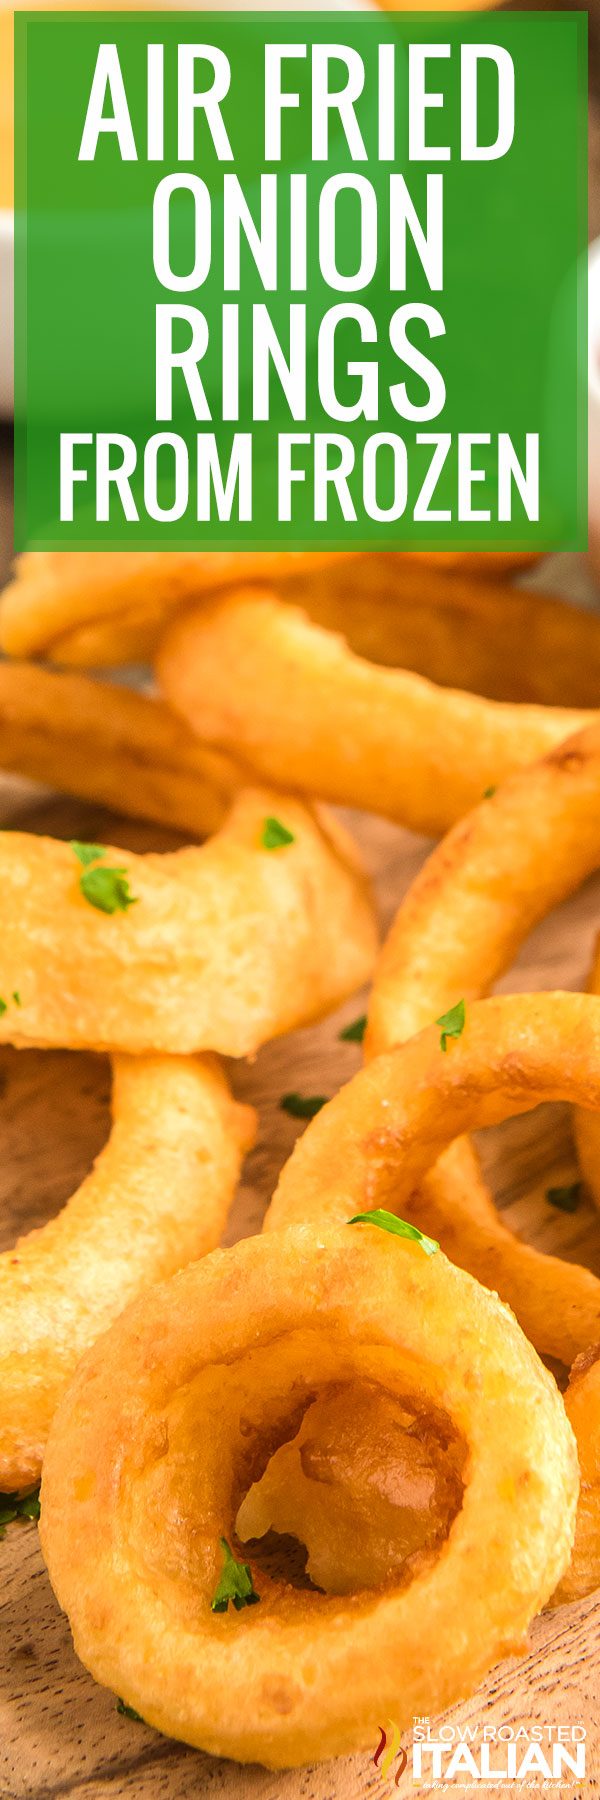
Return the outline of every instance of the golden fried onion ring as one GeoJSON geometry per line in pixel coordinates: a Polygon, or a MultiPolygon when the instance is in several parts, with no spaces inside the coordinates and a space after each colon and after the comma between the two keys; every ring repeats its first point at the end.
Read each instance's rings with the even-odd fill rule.
{"type": "MultiPolygon", "coordinates": [[[[529,932],[600,864],[600,724],[575,736],[534,765],[519,772],[458,824],[426,862],[404,899],[378,961],[365,1043],[366,1056],[377,1055],[412,1035],[463,997],[467,1003],[488,989],[510,965],[529,932]]],[[[456,1143],[429,1175],[409,1215],[439,1239],[447,1253],[506,1299],[540,1352],[568,1365],[600,1335],[600,1283],[588,1270],[544,1254],[517,1240],[498,1215],[469,1145],[456,1143]]],[[[590,1114],[588,1131],[595,1132],[595,1119],[590,1114]]]]}
{"type": "Polygon", "coordinates": [[[600,686],[600,617],[596,611],[566,603],[555,596],[469,576],[464,570],[450,577],[409,556],[366,555],[355,560],[349,569],[342,562],[311,577],[301,575],[277,589],[280,597],[300,605],[314,622],[345,637],[355,655],[375,663],[415,672],[444,687],[455,687],[499,701],[519,701],[550,706],[596,708],[600,686]]]}
{"type": "MultiPolygon", "coordinates": [[[[279,596],[304,608],[317,622],[348,636],[352,649],[367,658],[416,671],[446,686],[461,686],[497,699],[592,707],[597,700],[600,657],[600,619],[591,611],[570,606],[546,594],[525,592],[493,578],[514,569],[509,557],[423,556],[419,553],[371,553],[329,558],[291,556],[270,571],[279,596]]],[[[165,627],[176,612],[198,600],[198,593],[170,596],[155,579],[136,601],[109,618],[78,626],[51,646],[48,653],[56,662],[98,668],[153,660],[165,627]]],[[[223,586],[237,587],[247,563],[231,559],[223,586]]],[[[513,559],[517,567],[529,558],[513,559]]]]}
{"type": "Polygon", "coordinates": [[[17,558],[14,577],[0,596],[0,648],[10,656],[53,655],[55,660],[93,660],[74,656],[69,649],[71,636],[89,628],[117,625],[133,616],[139,627],[160,624],[173,611],[203,594],[231,586],[234,582],[286,578],[296,569],[335,560],[335,553],[251,552],[247,553],[69,552],[29,552],[17,558]]]}
{"type": "MultiPolygon", "coordinates": [[[[556,1603],[582,1597],[599,1586],[600,1574],[600,1281],[588,1271],[524,1246],[503,1226],[481,1181],[469,1144],[455,1143],[415,1193],[427,1165],[467,1126],[495,1123],[517,1111],[527,1111],[542,1100],[567,1099],[600,1111],[600,999],[577,995],[536,995],[480,1001],[468,1006],[465,1033],[442,1054],[438,1026],[405,1043],[401,1055],[380,1056],[314,1120],[284,1170],[266,1221],[267,1228],[292,1224],[299,1218],[334,1220],[343,1201],[358,1211],[388,1205],[438,1237],[448,1254],[508,1300],[537,1348],[566,1361],[577,1355],[564,1401],[577,1438],[582,1480],[573,1556],[555,1595],[556,1603]],[[398,1071],[406,1092],[406,1121],[398,1118],[398,1071]],[[382,1126],[373,1130],[373,1087],[378,1096],[382,1126]],[[413,1137],[418,1129],[417,1161],[413,1137]]],[[[477,936],[466,911],[463,942],[477,950],[477,936]]],[[[314,1555],[320,1552],[319,1521],[310,1510],[314,1555]]],[[[448,915],[448,950],[452,944],[452,911],[448,915]]],[[[279,1507],[272,1507],[274,1526],[281,1516],[279,1507]]]]}
{"type": "Polygon", "coordinates": [[[372,903],[351,842],[335,823],[283,795],[248,789],[238,797],[223,829],[206,844],[166,854],[139,855],[107,847],[103,863],[124,869],[135,905],[110,916],[87,903],[80,890],[81,867],[68,844],[16,832],[0,833],[0,883],[3,913],[0,949],[0,996],[18,990],[21,1005],[8,1004],[0,1020],[0,1042],[113,1051],[187,1053],[210,1049],[237,1056],[253,1053],[267,1039],[323,1014],[362,984],[370,972],[376,947],[372,903]],[[272,851],[261,846],[265,818],[274,814],[292,833],[294,842],[272,851]]]}
{"type": "MultiPolygon", "coordinates": [[[[594,1114],[583,1111],[575,1111],[575,1136],[581,1172],[596,1204],[600,1207],[600,1128],[594,1114]]],[[[597,995],[600,993],[600,938],[596,945],[594,958],[589,983],[590,992],[597,995]]]]}
{"type": "Polygon", "coordinates": [[[506,555],[464,556],[457,552],[444,556],[308,553],[141,554],[55,553],[29,553],[17,559],[14,578],[0,600],[0,647],[11,655],[45,655],[65,664],[104,667],[150,660],[167,619],[202,594],[237,585],[241,581],[275,580],[285,592],[303,588],[303,570],[310,593],[315,582],[323,589],[331,579],[336,592],[342,587],[368,585],[372,568],[377,586],[383,578],[392,595],[433,593],[443,599],[448,575],[492,579],[517,570],[533,558],[506,555]]]}
{"type": "Polygon", "coordinates": [[[354,655],[341,637],[319,627],[303,613],[268,594],[245,590],[186,613],[167,631],[157,658],[158,680],[168,700],[202,737],[242,756],[257,772],[297,789],[385,814],[420,832],[440,833],[478,799],[487,787],[551,747],[593,716],[568,710],[497,704],[461,691],[440,688],[406,670],[377,667],[354,655]]]}
{"type": "Polygon", "coordinates": [[[82,1354],[141,1290],[217,1245],[238,1176],[242,1153],[252,1142],[254,1119],[251,1109],[234,1105],[223,1073],[212,1059],[173,1058],[114,1059],[111,1134],[93,1169],[56,1218],[18,1240],[14,1248],[0,1255],[0,1491],[29,1487],[39,1479],[46,1438],[55,1408],[82,1354]]]}
{"type": "Polygon", "coordinates": [[[89,677],[51,671],[29,663],[0,663],[0,769],[27,776],[56,789],[137,817],[143,817],[202,838],[218,829],[243,778],[231,760],[200,744],[196,736],[163,703],[120,685],[93,681],[89,677]]]}
{"type": "MultiPolygon", "coordinates": [[[[402,903],[378,963],[365,1049],[372,1056],[403,1040],[463,996],[467,999],[487,989],[507,968],[530,930],[600,865],[600,727],[592,726],[513,778],[461,822],[430,857],[402,903]]],[[[449,1256],[503,1296],[540,1352],[573,1366],[565,1400],[578,1440],[582,1486],[573,1559],[556,1597],[562,1600],[580,1598],[599,1584],[600,1565],[600,1281],[587,1269],[541,1252],[518,1240],[498,1215],[469,1144],[454,1143],[411,1200],[407,1215],[438,1239],[449,1256]]],[[[600,1133],[594,1111],[576,1112],[576,1134],[582,1170],[596,1198],[599,1189],[600,1133]]],[[[597,962],[592,978],[592,989],[598,988],[600,968],[597,962]]]]}
{"type": "MultiPolygon", "coordinates": [[[[69,1617],[78,1653],[97,1679],[116,1690],[156,1728],[216,1754],[281,1768],[354,1750],[372,1741],[382,1709],[405,1727],[415,1712],[437,1711],[474,1686],[498,1657],[522,1648],[530,1619],[547,1598],[569,1557],[578,1482],[574,1446],[557,1388],[503,1305],[443,1258],[367,1226],[322,1230],[299,1229],[248,1240],[195,1265],[137,1301],[83,1360],[54,1421],[43,1467],[41,1541],[54,1589],[69,1617]],[[220,1537],[235,1542],[234,1522],[240,1501],[279,1444],[293,1436],[314,1396],[338,1384],[376,1383],[392,1400],[446,1417],[468,1452],[462,1505],[437,1553],[407,1587],[395,1580],[342,1597],[294,1587],[249,1560],[260,1604],[215,1614],[210,1605],[221,1570],[220,1537]]],[[[348,1200],[340,1174],[340,1212],[347,1218],[348,1200]]],[[[374,1090],[372,1124],[380,1116],[374,1090]]]]}
{"type": "Polygon", "coordinates": [[[468,1005],[463,1032],[442,1050],[439,1025],[430,1026],[389,1054],[377,1056],[314,1117],[283,1170],[264,1225],[275,1231],[301,1221],[327,1226],[348,1215],[382,1206],[402,1215],[420,1179],[462,1131],[498,1123],[545,1101],[565,1100],[600,1111],[600,1000],[594,996],[558,992],[495,997],[468,1005]]]}

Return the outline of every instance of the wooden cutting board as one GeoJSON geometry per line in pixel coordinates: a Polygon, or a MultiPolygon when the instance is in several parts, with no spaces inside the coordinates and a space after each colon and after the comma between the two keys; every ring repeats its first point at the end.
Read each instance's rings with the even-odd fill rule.
{"type": "MultiPolygon", "coordinates": [[[[10,1526],[0,1547],[0,1800],[52,1800],[59,1796],[85,1796],[85,1800],[198,1800],[198,1796],[240,1800],[382,1800],[416,1793],[409,1772],[392,1788],[394,1769],[383,1779],[373,1764],[373,1753],[283,1776],[221,1762],[190,1750],[117,1713],[115,1697],[97,1687],[74,1656],[67,1621],[59,1613],[42,1563],[35,1524],[10,1526]]],[[[0,1245],[5,1248],[21,1232],[51,1216],[78,1184],[107,1135],[107,1062],[94,1056],[1,1049],[0,1054],[0,1126],[2,1131],[0,1245]]],[[[541,1619],[532,1629],[530,1654],[496,1669],[475,1697],[446,1716],[452,1724],[584,1724],[588,1733],[586,1782],[566,1791],[574,1797],[596,1793],[600,1785],[600,1597],[541,1619]]],[[[257,1231],[280,1168],[295,1140],[297,1126],[278,1107],[284,1091],[331,1093],[359,1067],[360,1050],[339,1042],[339,1027],[363,1009],[360,997],[319,1027],[289,1036],[233,1070],[235,1090],[258,1108],[261,1130],[232,1213],[226,1241],[257,1231]]],[[[600,1218],[586,1201],[572,1217],[555,1211],[544,1198],[549,1179],[571,1180],[575,1171],[567,1109],[548,1108],[483,1135],[484,1156],[499,1200],[513,1226],[541,1248],[586,1262],[600,1274],[600,1218]]],[[[535,933],[504,988],[582,986],[600,916],[600,877],[535,933]]],[[[165,848],[178,841],[167,833],[112,818],[103,811],[38,795],[6,782],[0,790],[0,820],[55,835],[121,843],[132,848],[165,848]]],[[[427,849],[423,842],[380,821],[355,816],[351,820],[376,883],[383,923],[388,922],[427,849]]],[[[480,1793],[522,1793],[521,1785],[476,1784],[480,1793]]]]}

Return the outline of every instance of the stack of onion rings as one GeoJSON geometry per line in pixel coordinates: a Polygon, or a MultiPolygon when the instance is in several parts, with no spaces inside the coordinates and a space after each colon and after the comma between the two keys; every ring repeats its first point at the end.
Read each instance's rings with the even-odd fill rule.
{"type": "MultiPolygon", "coordinates": [[[[221,827],[208,845],[157,857],[1,834],[4,928],[0,964],[0,1042],[107,1049],[113,1057],[113,1132],[97,1166],[57,1219],[0,1259],[0,1483],[20,1489],[36,1479],[44,1447],[42,1539],[49,1570],[84,1662],[153,1725],[213,1752],[285,1767],[369,1743],[381,1708],[401,1724],[451,1704],[505,1653],[519,1649],[540,1606],[585,1594],[600,1581],[600,1280],[518,1243],[500,1222],[464,1132],[558,1098],[576,1105],[582,1164],[600,1194],[600,1000],[596,993],[480,1000],[533,924],[599,863],[600,727],[597,714],[557,707],[556,661],[570,653],[569,621],[559,603],[493,585],[513,559],[399,557],[268,557],[232,557],[24,558],[0,609],[4,647],[100,665],[154,651],[168,705],[21,664],[0,672],[0,764],[197,834],[221,827]],[[316,1115],[282,1175],[261,1240],[214,1252],[252,1123],[205,1050],[251,1055],[268,1038],[326,1012],[368,976],[375,948],[371,902],[347,839],[321,812],[288,795],[239,788],[246,767],[299,793],[350,802],[434,834],[460,818],[403,903],[377,973],[362,1073],[316,1115]],[[91,906],[81,873],[90,864],[125,885],[122,909],[91,906]],[[273,1566],[272,1535],[301,1539],[307,1554],[304,1586],[273,1566]],[[535,1351],[573,1365],[565,1404],[535,1351]],[[441,1014],[465,1006],[457,1032],[440,1039],[441,1014]],[[399,1212],[440,1241],[401,1235],[399,1212]],[[510,652],[495,649],[512,608],[510,652]],[[554,654],[537,668],[536,635],[554,654]],[[239,1579],[229,1593],[221,1553],[239,1579]],[[101,768],[86,775],[83,743],[101,768]]],[[[577,707],[596,698],[599,622],[577,613],[567,686],[577,707]]]]}

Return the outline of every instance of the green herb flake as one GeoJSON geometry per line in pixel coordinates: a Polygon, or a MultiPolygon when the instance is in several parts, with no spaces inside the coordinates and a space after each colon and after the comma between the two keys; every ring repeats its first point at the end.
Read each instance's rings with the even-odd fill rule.
{"type": "Polygon", "coordinates": [[[260,842],[263,848],[269,851],[276,850],[289,845],[295,841],[294,835],[277,817],[269,816],[264,819],[260,842]]]}
{"type": "Polygon", "coordinates": [[[284,1094],[280,1101],[280,1109],[293,1118],[300,1119],[312,1119],[327,1103],[327,1096],[304,1096],[295,1092],[284,1094]]]}
{"type": "Polygon", "coordinates": [[[91,864],[99,861],[106,855],[106,851],[104,847],[98,845],[83,843],[76,840],[70,840],[70,847],[83,867],[86,868],[91,864]]]}
{"type": "Polygon", "coordinates": [[[137,898],[131,894],[127,874],[124,868],[111,868],[104,865],[86,868],[80,878],[79,884],[82,895],[89,904],[106,914],[125,912],[133,905],[137,903],[137,898]]]}
{"type": "Polygon", "coordinates": [[[224,1565],[211,1605],[212,1612],[226,1612],[231,1601],[235,1609],[239,1611],[244,1607],[260,1602],[260,1595],[255,1592],[250,1565],[236,1560],[226,1540],[221,1537],[220,1544],[223,1555],[224,1565]]]}
{"type": "Polygon", "coordinates": [[[484,790],[483,795],[483,800],[491,799],[495,795],[497,791],[497,787],[495,785],[491,785],[484,790]]]}
{"type": "MultiPolygon", "coordinates": [[[[11,999],[14,1004],[20,1007],[22,1003],[20,995],[17,991],[13,991],[11,995],[11,999]]],[[[8,1002],[2,998],[0,998],[0,1017],[4,1016],[4,1015],[8,1009],[8,1002]]]]}
{"type": "Polygon", "coordinates": [[[130,1720],[144,1724],[145,1722],[140,1714],[133,1708],[120,1698],[117,1698],[116,1705],[117,1712],[130,1720]]]}
{"type": "Polygon", "coordinates": [[[546,1200],[557,1209],[572,1215],[578,1208],[582,1195],[582,1182],[577,1180],[570,1184],[562,1186],[549,1187],[546,1191],[546,1200]]]}
{"type": "Polygon", "coordinates": [[[367,1015],[361,1015],[339,1032],[339,1041],[353,1043],[361,1044],[364,1038],[367,1025],[367,1015]]]}
{"type": "Polygon", "coordinates": [[[18,1507],[18,1516],[33,1521],[39,1521],[41,1509],[40,1507],[39,1488],[22,1498],[18,1507]]]}
{"type": "Polygon", "coordinates": [[[360,1213],[349,1220],[349,1224],[366,1223],[397,1236],[417,1242],[427,1256],[431,1256],[440,1249],[438,1242],[425,1235],[414,1225],[383,1209],[376,1209],[372,1211],[360,1213]]]}
{"type": "Polygon", "coordinates": [[[440,1044],[442,1052],[446,1053],[448,1040],[460,1037],[464,1029],[466,1016],[465,1002],[462,998],[456,1005],[434,1022],[441,1028],[440,1044]]]}
{"type": "Polygon", "coordinates": [[[37,1521],[40,1516],[39,1486],[23,1495],[14,1492],[0,1494],[0,1537],[4,1536],[6,1526],[20,1519],[37,1521]]]}

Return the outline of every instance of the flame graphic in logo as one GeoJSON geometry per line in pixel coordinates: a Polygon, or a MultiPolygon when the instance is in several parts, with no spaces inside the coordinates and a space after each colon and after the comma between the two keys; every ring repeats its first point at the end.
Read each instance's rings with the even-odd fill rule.
{"type": "Polygon", "coordinates": [[[392,1720],[387,1721],[388,1730],[381,1726],[379,1728],[381,1736],[373,1761],[382,1776],[387,1775],[395,1759],[398,1758],[398,1765],[393,1786],[397,1787],[401,1776],[407,1765],[408,1758],[407,1753],[401,1746],[401,1736],[399,1726],[392,1720]],[[390,1736],[388,1741],[388,1731],[390,1736]]]}

